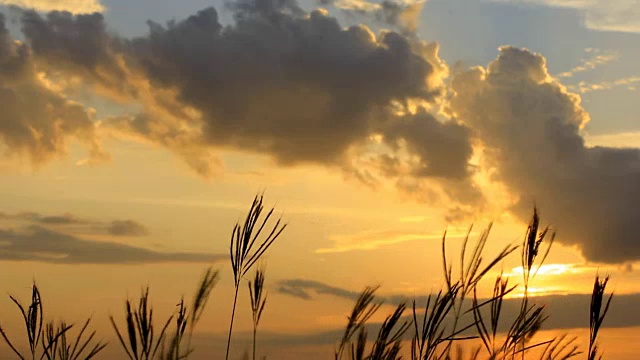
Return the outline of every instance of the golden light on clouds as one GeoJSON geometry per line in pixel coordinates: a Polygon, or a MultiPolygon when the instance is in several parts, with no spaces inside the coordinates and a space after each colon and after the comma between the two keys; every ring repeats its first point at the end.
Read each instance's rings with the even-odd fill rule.
{"type": "Polygon", "coordinates": [[[0,0],[0,4],[17,6],[23,8],[34,9],[38,11],[67,11],[76,14],[86,13],[103,12],[107,9],[103,6],[99,0],[0,0]]]}

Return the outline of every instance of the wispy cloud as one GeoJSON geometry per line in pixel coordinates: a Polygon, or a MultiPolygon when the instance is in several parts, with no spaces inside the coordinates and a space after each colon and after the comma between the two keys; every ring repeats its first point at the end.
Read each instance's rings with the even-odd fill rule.
{"type": "Polygon", "coordinates": [[[594,83],[590,83],[582,81],[575,85],[571,85],[567,87],[571,90],[583,94],[598,91],[610,90],[616,88],[621,87],[625,88],[630,91],[634,91],[638,90],[638,84],[640,84],[640,76],[629,76],[631,77],[621,78],[616,80],[610,81],[605,81],[594,83]]]}
{"type": "Polygon", "coordinates": [[[619,59],[620,55],[614,52],[604,52],[598,49],[588,48],[584,50],[587,54],[591,55],[589,58],[581,60],[581,65],[575,67],[567,71],[561,73],[556,76],[562,78],[567,78],[572,77],[578,73],[584,72],[596,69],[597,67],[602,66],[619,59]]]}
{"type": "Polygon", "coordinates": [[[35,212],[22,212],[13,214],[3,213],[0,212],[0,220],[20,221],[32,225],[38,225],[62,229],[68,231],[82,233],[84,234],[89,233],[106,234],[114,236],[141,236],[148,235],[149,231],[146,226],[133,220],[127,219],[105,220],[88,219],[76,216],[70,213],[66,213],[61,215],[45,215],[35,212]]]}
{"type": "Polygon", "coordinates": [[[302,279],[290,279],[279,281],[276,286],[276,291],[279,293],[284,294],[306,300],[311,300],[317,295],[329,295],[352,300],[357,298],[359,294],[356,292],[333,286],[318,281],[302,279]]]}
{"type": "Polygon", "coordinates": [[[399,27],[402,31],[414,32],[416,31],[422,9],[427,0],[394,1],[388,0],[377,2],[362,0],[315,0],[319,5],[332,5],[350,14],[358,14],[372,16],[379,21],[390,25],[399,27]]]}
{"type": "MultiPolygon", "coordinates": [[[[443,233],[439,232],[422,233],[398,231],[368,231],[349,235],[335,235],[329,236],[329,240],[334,244],[330,247],[316,249],[315,253],[320,254],[350,252],[348,251],[359,251],[374,250],[383,247],[412,241],[425,240],[425,241],[442,239],[443,233]]],[[[450,238],[464,237],[467,232],[461,232],[451,231],[446,234],[450,238]]]]}
{"type": "Polygon", "coordinates": [[[30,226],[17,229],[0,229],[0,261],[33,261],[62,264],[128,264],[174,262],[192,262],[203,263],[226,259],[226,255],[221,255],[181,252],[160,252],[115,242],[90,240],[48,229],[40,226],[30,226]]]}

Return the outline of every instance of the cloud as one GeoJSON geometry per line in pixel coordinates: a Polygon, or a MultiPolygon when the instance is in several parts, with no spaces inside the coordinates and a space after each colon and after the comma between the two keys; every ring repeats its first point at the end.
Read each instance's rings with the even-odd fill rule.
{"type": "Polygon", "coordinates": [[[495,2],[520,3],[552,6],[576,9],[584,14],[586,26],[592,29],[606,31],[640,32],[640,14],[637,10],[640,6],[640,0],[618,0],[614,1],[606,0],[491,0],[495,2]]]}
{"type": "Polygon", "coordinates": [[[623,87],[630,91],[636,91],[638,88],[638,84],[640,84],[640,76],[629,76],[631,77],[621,78],[616,80],[610,81],[605,81],[594,83],[590,83],[583,81],[580,82],[576,85],[568,86],[569,90],[575,91],[582,94],[598,91],[610,90],[619,87],[623,87]]]}
{"type": "Polygon", "coordinates": [[[148,231],[146,227],[134,221],[130,220],[115,220],[110,223],[108,230],[109,234],[116,236],[139,236],[148,234],[148,231]]]}
{"type": "Polygon", "coordinates": [[[46,12],[57,10],[58,11],[67,11],[76,14],[85,13],[104,12],[106,9],[99,0],[0,0],[0,5],[13,5],[21,8],[32,9],[39,11],[46,12]]]}
{"type": "Polygon", "coordinates": [[[413,50],[408,40],[396,33],[385,33],[377,37],[365,26],[356,26],[344,30],[334,18],[321,11],[314,11],[307,17],[300,14],[301,9],[289,2],[239,2],[234,8],[235,26],[223,28],[214,9],[204,10],[184,21],[163,27],[152,23],[150,37],[133,40],[133,51],[151,78],[162,86],[177,87],[181,100],[203,113],[203,138],[211,144],[270,154],[281,164],[309,163],[339,163],[349,148],[366,140],[368,136],[394,118],[391,107],[392,101],[413,98],[432,100],[440,90],[428,86],[427,80],[434,72],[433,66],[413,50]]]}
{"type": "Polygon", "coordinates": [[[149,231],[146,226],[130,219],[120,220],[103,221],[76,217],[73,214],[67,213],[60,215],[44,215],[34,212],[23,212],[14,214],[0,213],[0,220],[11,220],[25,222],[32,225],[46,226],[78,233],[108,234],[114,236],[120,236],[127,237],[148,235],[149,231]]]}
{"type": "Polygon", "coordinates": [[[584,50],[592,56],[581,60],[581,64],[567,71],[561,73],[556,76],[562,78],[566,78],[573,77],[575,74],[588,71],[593,70],[600,66],[602,66],[619,59],[620,55],[616,53],[607,52],[603,52],[598,49],[589,48],[584,50]]]}
{"type": "MultiPolygon", "coordinates": [[[[127,40],[108,31],[102,14],[78,15],[55,11],[44,16],[32,11],[21,12],[25,43],[16,43],[4,31],[0,60],[1,77],[12,74],[25,84],[4,86],[24,100],[5,124],[17,124],[0,132],[0,140],[14,151],[42,161],[62,153],[65,140],[71,136],[86,141],[95,155],[101,154],[95,133],[127,137],[169,149],[200,175],[211,178],[224,170],[215,152],[221,148],[268,156],[280,165],[314,164],[337,170],[372,187],[391,184],[421,202],[447,205],[451,221],[482,210],[488,203],[476,177],[485,173],[519,199],[512,211],[526,221],[535,200],[546,218],[559,227],[561,242],[578,245],[589,260],[609,262],[633,260],[640,256],[640,244],[633,236],[633,225],[639,221],[633,206],[638,203],[639,150],[586,146],[581,132],[590,117],[580,104],[580,98],[550,76],[543,56],[511,47],[501,48],[499,58],[487,67],[458,71],[450,77],[448,65],[438,57],[438,44],[421,41],[416,35],[386,30],[376,34],[363,24],[344,28],[323,9],[305,13],[294,0],[239,0],[226,6],[234,21],[223,26],[215,9],[210,7],[184,20],[161,24],[150,22],[148,35],[127,40]],[[114,101],[139,105],[141,112],[101,120],[98,127],[85,107],[68,102],[62,94],[83,85],[114,101]],[[23,72],[8,71],[10,67],[26,68],[23,72]]],[[[612,59],[595,57],[569,73],[588,70],[612,59]]]]}
{"type": "Polygon", "coordinates": [[[371,142],[371,136],[382,136],[387,146],[384,150],[397,158],[394,150],[401,150],[408,157],[415,155],[417,162],[404,164],[408,172],[399,181],[412,184],[414,188],[426,188],[425,181],[440,182],[453,178],[465,191],[452,191],[447,195],[479,197],[471,182],[469,133],[462,125],[435,118],[422,109],[436,106],[443,93],[443,80],[449,68],[438,58],[438,45],[386,30],[375,36],[364,24],[344,28],[323,9],[306,13],[293,1],[243,0],[227,4],[226,8],[233,13],[234,24],[222,25],[214,8],[205,9],[182,21],[172,21],[164,25],[149,21],[150,35],[133,39],[118,38],[107,32],[103,17],[99,14],[73,16],[68,13],[53,12],[44,17],[34,12],[23,11],[22,24],[26,39],[36,57],[51,71],[78,77],[101,93],[122,101],[135,101],[144,104],[143,113],[103,120],[101,129],[167,147],[187,162],[196,172],[207,177],[220,172],[223,166],[212,151],[221,147],[268,155],[280,165],[317,164],[341,170],[373,185],[382,169],[374,165],[368,175],[353,166],[360,157],[376,145],[371,142]]]}
{"type": "Polygon", "coordinates": [[[588,113],[580,106],[580,96],[571,93],[548,75],[544,56],[521,49],[503,46],[497,59],[485,69],[477,67],[457,75],[451,83],[455,95],[451,100],[451,114],[473,129],[486,147],[490,165],[497,168],[497,178],[506,184],[520,198],[513,210],[524,222],[529,217],[532,205],[537,202],[545,219],[549,219],[559,230],[559,238],[563,243],[578,245],[588,260],[604,262],[616,262],[640,259],[640,242],[635,228],[640,219],[637,206],[640,201],[640,192],[636,191],[640,178],[640,150],[599,147],[587,147],[581,135],[581,129],[590,119],[588,113]]]}
{"type": "Polygon", "coordinates": [[[311,280],[299,279],[291,279],[287,280],[279,281],[276,288],[276,292],[299,298],[305,300],[313,300],[314,294],[323,295],[330,295],[351,300],[357,299],[359,293],[332,286],[321,282],[311,280]]]}
{"type": "MultiPolygon", "coordinates": [[[[316,249],[315,252],[319,254],[334,253],[339,253],[353,251],[372,250],[387,246],[406,242],[423,240],[424,241],[441,240],[443,235],[441,232],[429,233],[421,233],[397,231],[367,231],[362,233],[347,235],[338,235],[330,236],[329,239],[334,245],[330,247],[316,249]]],[[[464,237],[468,232],[447,231],[447,236],[450,238],[464,237]]]]}
{"type": "Polygon", "coordinates": [[[223,255],[179,252],[159,252],[147,249],[114,242],[96,241],[89,240],[55,231],[39,226],[27,226],[20,230],[8,229],[0,229],[0,261],[33,261],[62,264],[132,264],[170,262],[193,262],[201,263],[221,260],[227,257],[223,255]]]}
{"type": "MultiPolygon", "coordinates": [[[[591,299],[591,294],[570,294],[568,295],[543,295],[533,297],[531,301],[545,306],[545,312],[549,317],[544,324],[543,329],[556,329],[589,328],[589,306],[591,299]]],[[[319,295],[330,296],[354,302],[361,293],[334,286],[318,281],[302,279],[286,279],[278,282],[276,292],[308,301],[314,300],[319,295]]],[[[608,327],[631,327],[640,325],[640,314],[635,310],[640,299],[640,294],[616,294],[605,322],[608,327]]],[[[521,299],[515,298],[504,298],[501,313],[501,324],[500,331],[505,331],[509,320],[515,319],[521,308],[521,299]]],[[[388,295],[378,294],[376,299],[387,304],[396,305],[402,303],[408,303],[414,299],[419,307],[423,307],[427,300],[426,295],[392,294],[388,295]]],[[[479,303],[484,302],[480,298],[479,303]]],[[[449,317],[446,321],[452,321],[449,317]]]]}
{"type": "Polygon", "coordinates": [[[64,154],[68,138],[74,138],[82,141],[88,145],[91,158],[96,161],[107,159],[106,155],[101,149],[96,138],[92,111],[86,109],[81,105],[68,100],[48,84],[37,68],[28,46],[13,39],[7,30],[4,15],[0,14],[0,101],[2,108],[0,115],[0,142],[5,155],[21,156],[29,158],[34,165],[39,165],[53,158],[64,154]]]}
{"type": "Polygon", "coordinates": [[[417,29],[420,15],[426,1],[409,1],[403,2],[384,0],[381,2],[372,2],[361,0],[317,0],[318,5],[332,5],[349,15],[359,15],[372,17],[378,21],[390,25],[398,27],[402,31],[408,33],[414,33],[417,29]]]}

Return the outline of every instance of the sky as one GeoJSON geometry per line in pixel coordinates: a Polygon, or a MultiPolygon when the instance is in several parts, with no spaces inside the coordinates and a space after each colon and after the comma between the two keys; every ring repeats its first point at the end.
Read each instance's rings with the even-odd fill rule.
{"type": "MultiPolygon", "coordinates": [[[[182,295],[190,296],[208,265],[220,270],[221,277],[198,330],[200,349],[221,353],[233,298],[233,277],[228,256],[230,234],[259,192],[288,226],[263,259],[269,299],[261,325],[265,354],[272,358],[329,359],[355,297],[367,285],[380,285],[379,294],[390,303],[435,292],[443,285],[441,238],[446,229],[450,254],[460,250],[465,233],[475,240],[492,221],[488,255],[522,240],[534,206],[557,234],[553,247],[531,288],[552,313],[545,331],[583,333],[588,324],[587,308],[595,274],[612,275],[608,288],[616,293],[602,343],[611,359],[632,359],[636,350],[621,345],[640,333],[640,317],[633,315],[640,296],[640,239],[636,230],[640,197],[640,2],[636,0],[433,0],[422,2],[367,2],[363,0],[182,0],[0,0],[0,241],[3,292],[26,299],[33,280],[40,285],[50,317],[79,321],[89,316],[104,339],[114,340],[107,315],[121,316],[125,299],[135,297],[148,284],[157,313],[168,315],[182,295]]],[[[236,327],[238,357],[245,348],[251,326],[248,294],[241,293],[236,327]]],[[[14,327],[21,319],[5,310],[13,306],[8,296],[0,299],[0,323],[14,327]]],[[[495,268],[516,279],[522,274],[517,254],[495,268]]],[[[492,280],[479,287],[488,297],[492,280]]],[[[123,355],[112,345],[110,359],[123,355]]]]}

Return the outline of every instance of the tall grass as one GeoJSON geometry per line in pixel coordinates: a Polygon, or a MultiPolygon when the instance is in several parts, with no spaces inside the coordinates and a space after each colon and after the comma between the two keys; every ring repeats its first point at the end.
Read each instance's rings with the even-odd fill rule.
{"type": "MultiPolygon", "coordinates": [[[[581,355],[575,339],[565,334],[551,339],[534,342],[534,337],[548,318],[544,306],[537,303],[529,295],[529,286],[548,255],[556,235],[549,227],[541,227],[538,212],[536,208],[520,246],[507,245],[487,259],[484,253],[491,229],[490,224],[472,245],[470,238],[472,227],[464,238],[458,259],[454,263],[446,251],[447,233],[442,238],[443,289],[434,294],[428,294],[423,307],[414,299],[409,310],[405,302],[398,304],[374,332],[371,320],[384,304],[376,298],[377,287],[366,287],[358,297],[347,319],[347,323],[334,351],[334,360],[394,360],[402,358],[404,344],[410,339],[410,360],[471,359],[506,360],[531,359],[535,348],[539,360],[565,360],[581,355]],[[503,311],[504,300],[519,286],[509,284],[510,278],[500,273],[493,282],[493,290],[489,299],[479,300],[478,286],[496,266],[519,249],[523,273],[522,284],[523,292],[516,316],[507,319],[503,311]],[[478,340],[481,345],[469,348],[468,340],[478,340]]],[[[173,314],[158,322],[151,302],[148,287],[142,291],[137,301],[125,300],[124,321],[120,327],[114,315],[109,317],[122,352],[131,360],[171,360],[188,359],[194,350],[191,344],[193,333],[204,312],[219,277],[219,271],[209,268],[204,273],[190,303],[180,300],[173,314]]],[[[31,301],[25,304],[10,296],[22,316],[27,346],[23,351],[11,340],[5,328],[0,323],[0,334],[11,351],[18,359],[77,360],[94,358],[108,345],[97,340],[95,331],[89,333],[90,318],[86,320],[76,335],[71,337],[72,324],[45,322],[42,298],[35,282],[31,290],[31,301]]],[[[255,197],[243,223],[238,222],[233,229],[230,244],[230,259],[234,282],[234,295],[226,347],[226,358],[229,358],[238,295],[241,282],[286,228],[279,218],[270,226],[274,208],[264,213],[263,196],[255,197]]],[[[602,359],[602,352],[598,345],[598,337],[613,296],[606,297],[606,288],[609,278],[596,276],[589,309],[590,329],[589,345],[586,354],[587,360],[602,359]]],[[[257,357],[257,332],[267,299],[264,268],[258,267],[253,278],[248,280],[253,330],[252,345],[252,360],[257,357]]],[[[243,358],[249,358],[248,351],[243,358]]]]}
{"type": "Polygon", "coordinates": [[[203,313],[211,293],[219,278],[219,272],[209,268],[205,272],[194,295],[189,308],[182,298],[178,304],[176,311],[165,320],[160,328],[154,321],[154,311],[149,299],[149,288],[143,289],[136,308],[131,300],[125,301],[125,325],[124,330],[120,330],[114,317],[109,317],[122,349],[130,360],[152,360],[156,359],[167,360],[187,359],[192,352],[191,341],[193,332],[203,313]],[[172,335],[169,327],[172,322],[174,326],[172,335]]]}
{"type": "Polygon", "coordinates": [[[35,282],[31,289],[31,301],[25,306],[13,296],[9,297],[19,310],[23,320],[27,341],[28,349],[23,352],[19,351],[17,346],[10,340],[5,328],[0,325],[0,334],[7,345],[19,360],[32,359],[63,360],[91,359],[103,350],[108,344],[95,340],[95,331],[84,337],[91,319],[87,319],[75,338],[71,338],[69,333],[74,325],[61,321],[57,327],[53,321],[45,323],[44,318],[44,309],[41,294],[35,282]]]}
{"type": "MultiPolygon", "coordinates": [[[[541,349],[536,356],[541,360],[563,360],[573,358],[582,353],[575,344],[576,338],[565,334],[558,337],[537,342],[532,341],[548,317],[544,306],[534,302],[529,293],[529,285],[549,254],[555,235],[549,227],[541,228],[538,210],[534,209],[532,217],[521,246],[506,246],[485,263],[484,250],[491,228],[490,224],[471,248],[469,241],[470,229],[463,241],[459,259],[458,275],[454,278],[453,263],[446,254],[446,231],[442,241],[442,261],[444,273],[444,289],[435,294],[428,294],[424,308],[420,309],[414,299],[409,325],[413,332],[410,345],[411,360],[467,359],[512,360],[531,358],[534,349],[541,349]],[[509,285],[509,279],[501,273],[494,281],[493,292],[489,299],[480,302],[478,295],[478,285],[487,274],[517,249],[520,249],[523,273],[522,284],[523,290],[518,313],[512,319],[503,319],[503,300],[516,289],[517,285],[509,285]],[[473,339],[480,340],[482,345],[471,349],[468,354],[463,351],[462,342],[473,339]],[[499,330],[506,325],[506,331],[499,330]]],[[[400,359],[401,342],[398,336],[408,331],[407,323],[400,321],[405,305],[401,303],[382,325],[380,333],[395,334],[391,337],[379,336],[367,345],[368,320],[382,307],[375,297],[376,288],[366,288],[357,300],[349,317],[344,335],[336,347],[335,359],[366,360],[400,359]]],[[[611,296],[605,301],[604,296],[608,279],[601,280],[596,276],[590,309],[590,339],[587,360],[595,360],[598,354],[597,337],[610,304],[611,296]]]]}
{"type": "Polygon", "coordinates": [[[263,268],[258,268],[255,273],[255,276],[253,282],[249,279],[248,284],[252,314],[253,335],[252,342],[252,359],[256,360],[256,345],[257,329],[264,309],[266,305],[267,295],[264,290],[265,273],[263,268]]]}
{"type": "Polygon", "coordinates": [[[286,228],[287,224],[281,224],[281,218],[277,219],[271,230],[265,238],[259,241],[259,246],[256,242],[273,214],[274,207],[260,220],[264,210],[263,201],[263,196],[260,195],[255,197],[244,222],[241,226],[239,222],[235,225],[231,236],[230,247],[230,255],[231,263],[234,279],[234,297],[229,328],[226,352],[226,359],[228,360],[238,295],[241,280],[256,263],[286,228]]]}

